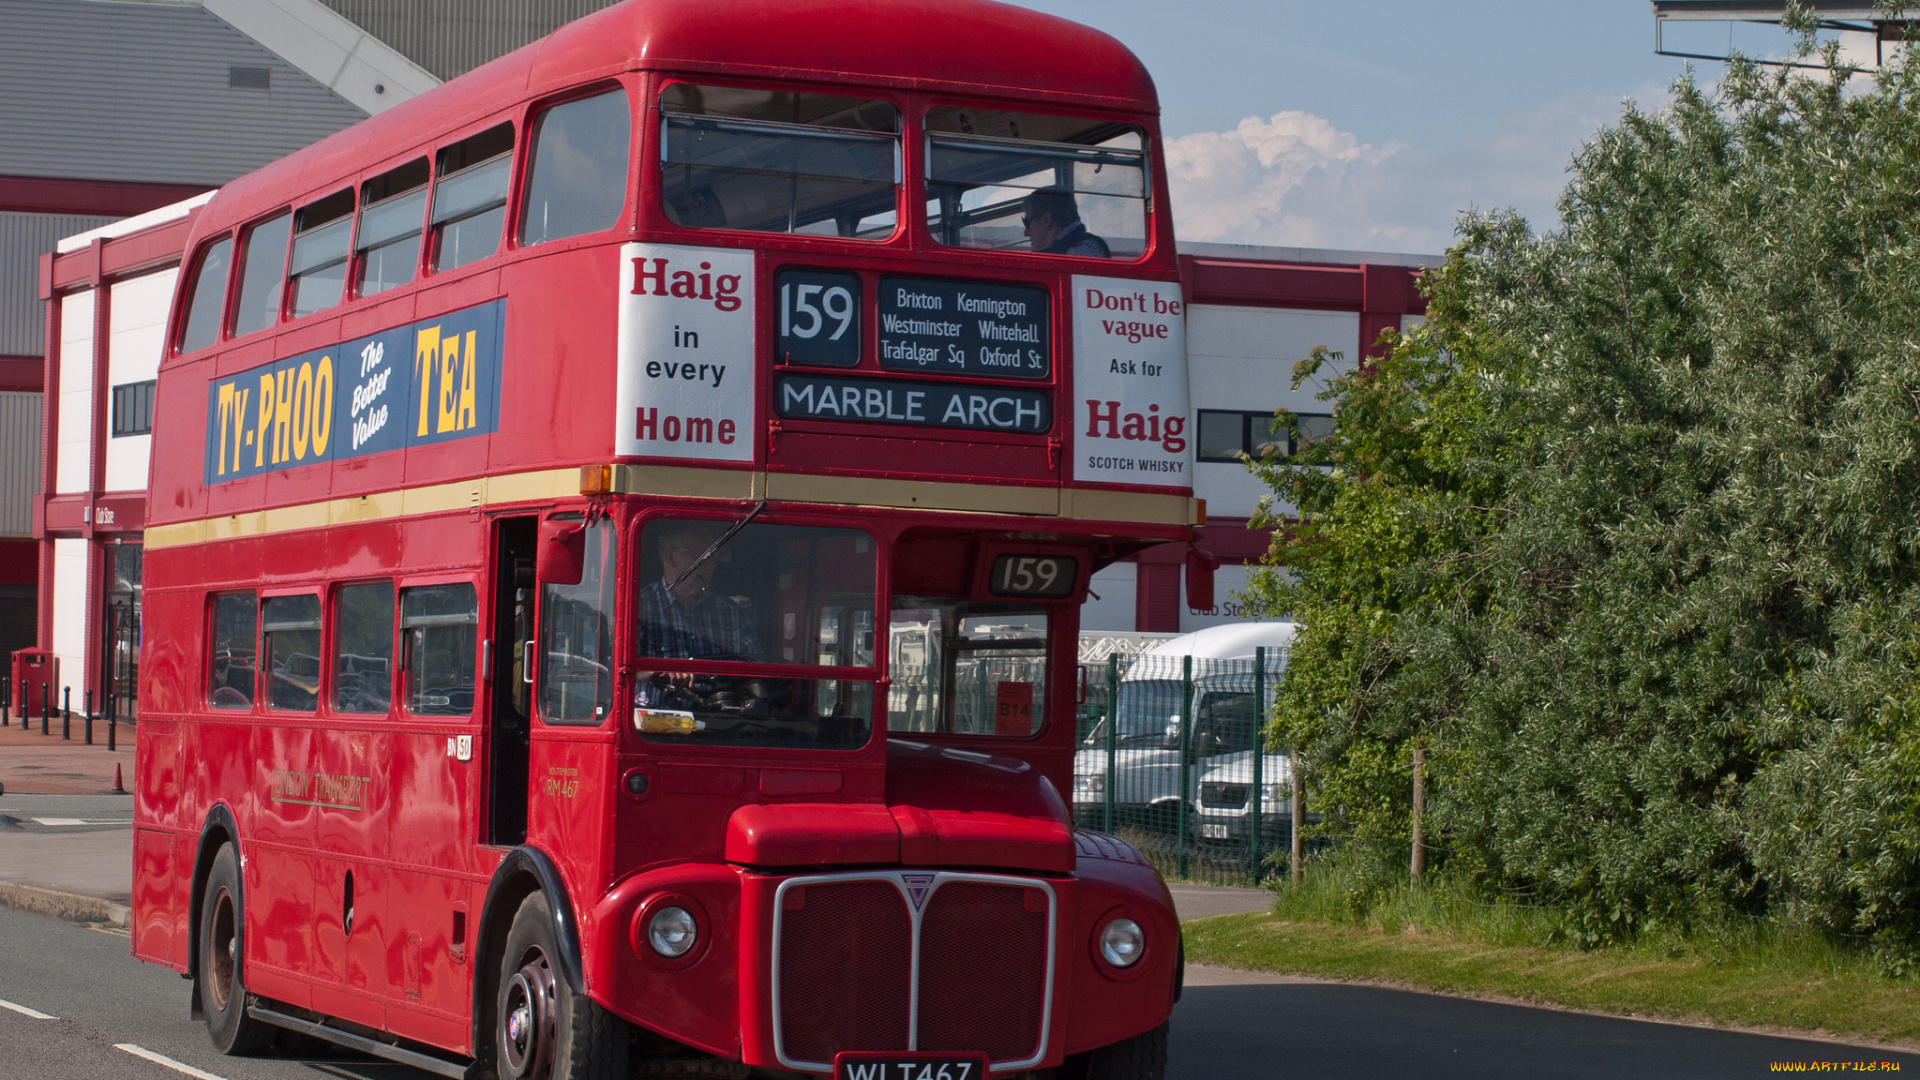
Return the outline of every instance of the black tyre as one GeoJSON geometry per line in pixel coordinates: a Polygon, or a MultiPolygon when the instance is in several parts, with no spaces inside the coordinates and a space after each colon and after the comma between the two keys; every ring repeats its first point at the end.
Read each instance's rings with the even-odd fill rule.
{"type": "Polygon", "coordinates": [[[1069,1057],[1060,1071],[1061,1080],[1164,1080],[1167,1057],[1168,1023],[1162,1023],[1158,1027],[1113,1044],[1069,1057]]]}
{"type": "Polygon", "coordinates": [[[628,1060],[628,1031],[625,1022],[567,985],[555,959],[559,954],[549,902],[543,893],[535,892],[523,902],[513,921],[502,957],[495,1016],[495,1049],[499,1080],[625,1080],[628,1060]]]}
{"type": "Polygon", "coordinates": [[[242,976],[244,948],[244,913],[241,897],[239,862],[232,845],[223,845],[215,856],[204,889],[200,916],[197,990],[211,1040],[222,1053],[239,1056],[258,1054],[271,1040],[275,1030],[245,1015],[247,993],[242,976]]]}

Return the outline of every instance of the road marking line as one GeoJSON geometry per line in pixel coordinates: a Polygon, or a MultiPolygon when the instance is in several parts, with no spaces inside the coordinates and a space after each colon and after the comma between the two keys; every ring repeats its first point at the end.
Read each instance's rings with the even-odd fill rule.
{"type": "Polygon", "coordinates": [[[115,1044],[115,1048],[170,1068],[199,1080],[225,1080],[225,1078],[198,1069],[131,1043],[115,1044]]]}
{"type": "Polygon", "coordinates": [[[36,817],[31,819],[44,826],[82,826],[88,824],[85,820],[74,818],[50,818],[36,817]]]}
{"type": "Polygon", "coordinates": [[[58,1018],[56,1017],[0,998],[0,1008],[4,1008],[23,1015],[33,1019],[51,1020],[58,1018]]]}

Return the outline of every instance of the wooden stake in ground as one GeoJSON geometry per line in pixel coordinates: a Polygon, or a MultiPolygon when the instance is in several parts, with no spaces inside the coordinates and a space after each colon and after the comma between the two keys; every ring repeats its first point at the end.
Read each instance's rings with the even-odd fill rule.
{"type": "Polygon", "coordinates": [[[1301,831],[1304,825],[1304,807],[1303,786],[1297,763],[1290,758],[1291,796],[1290,819],[1290,876],[1292,885],[1297,886],[1302,883],[1302,871],[1303,845],[1301,831]]]}
{"type": "Polygon", "coordinates": [[[1425,758],[1424,747],[1416,741],[1413,750],[1412,831],[1410,880],[1412,885],[1418,886],[1423,876],[1425,867],[1424,820],[1425,785],[1424,768],[1425,758]]]}

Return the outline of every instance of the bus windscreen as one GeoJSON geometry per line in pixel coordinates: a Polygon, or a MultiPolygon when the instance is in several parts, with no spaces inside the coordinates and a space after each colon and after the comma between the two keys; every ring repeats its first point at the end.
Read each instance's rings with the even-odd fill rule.
{"type": "Polygon", "coordinates": [[[667,218],[684,227],[882,239],[894,233],[900,169],[899,114],[890,103],[867,99],[675,83],[662,92],[661,195],[667,218]]]}
{"type": "Polygon", "coordinates": [[[1095,258],[1135,258],[1144,251],[1146,234],[1146,157],[1141,130],[1110,121],[949,107],[930,110],[927,119],[928,224],[935,240],[948,246],[1061,254],[1095,258]]]}

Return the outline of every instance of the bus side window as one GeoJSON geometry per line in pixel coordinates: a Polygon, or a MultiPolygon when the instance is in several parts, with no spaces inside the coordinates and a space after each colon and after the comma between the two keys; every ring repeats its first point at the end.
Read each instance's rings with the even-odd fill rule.
{"type": "Polygon", "coordinates": [[[320,675],[321,606],[317,595],[268,597],[262,605],[263,656],[270,679],[268,707],[278,710],[312,711],[317,707],[320,675]]]}
{"type": "Polygon", "coordinates": [[[437,159],[430,222],[433,232],[433,266],[436,271],[450,270],[490,256],[499,250],[512,161],[513,125],[504,123],[441,150],[437,159]]]}
{"type": "Polygon", "coordinates": [[[587,529],[581,581],[575,585],[544,584],[540,606],[539,692],[542,718],[551,723],[597,723],[604,718],[612,696],[613,611],[615,578],[615,545],[611,523],[603,519],[587,529]]]}
{"type": "Polygon", "coordinates": [[[407,712],[416,715],[443,716],[471,716],[475,697],[475,660],[478,618],[476,589],[469,583],[415,587],[401,591],[401,625],[407,712]]]}
{"type": "Polygon", "coordinates": [[[519,242],[527,246],[607,229],[615,224],[626,197],[631,120],[626,90],[619,88],[601,94],[560,104],[543,112],[533,126],[533,148],[528,168],[519,242]]]}
{"type": "Polygon", "coordinates": [[[272,326],[277,320],[281,306],[282,282],[287,259],[291,217],[287,212],[246,230],[244,237],[240,285],[233,315],[232,335],[240,336],[272,326]]]}
{"type": "Polygon", "coordinates": [[[223,237],[204,248],[194,271],[188,294],[187,315],[181,328],[178,348],[181,353],[191,352],[214,344],[218,338],[220,319],[225,299],[232,237],[223,237]]]}
{"type": "Polygon", "coordinates": [[[355,246],[360,258],[359,296],[371,296],[411,282],[418,266],[428,180],[428,160],[421,158],[374,178],[363,185],[361,218],[355,246]]]}
{"type": "Polygon", "coordinates": [[[343,586],[334,595],[333,677],[332,706],[335,712],[385,715],[390,711],[394,630],[394,590],[390,581],[343,586]]]}
{"type": "Polygon", "coordinates": [[[291,315],[296,318],[338,305],[343,298],[353,207],[353,192],[343,190],[300,209],[295,215],[295,232],[289,269],[291,315]]]}
{"type": "Polygon", "coordinates": [[[255,689],[257,612],[255,593],[247,592],[216,596],[213,600],[208,648],[208,702],[215,709],[251,709],[255,689]]]}

